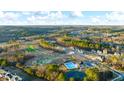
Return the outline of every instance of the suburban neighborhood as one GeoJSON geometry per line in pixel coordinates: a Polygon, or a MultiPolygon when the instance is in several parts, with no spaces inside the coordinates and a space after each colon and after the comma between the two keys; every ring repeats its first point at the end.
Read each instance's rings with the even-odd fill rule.
{"type": "Polygon", "coordinates": [[[117,81],[124,80],[124,41],[123,34],[124,36],[124,31],[123,27],[119,26],[31,26],[12,26],[2,27],[1,25],[0,30],[8,27],[8,35],[12,35],[14,37],[7,37],[10,39],[3,42],[4,38],[1,38],[0,49],[0,80],[3,81],[39,81],[117,81]],[[20,28],[22,32],[17,33],[17,31],[15,30],[19,30],[20,28]],[[12,29],[15,29],[12,33],[11,31],[12,29]],[[27,32],[24,31],[27,30],[27,32]]]}

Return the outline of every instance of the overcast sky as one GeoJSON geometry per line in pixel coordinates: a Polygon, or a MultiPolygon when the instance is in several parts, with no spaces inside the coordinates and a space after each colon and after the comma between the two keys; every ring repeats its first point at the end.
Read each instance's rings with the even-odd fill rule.
{"type": "Polygon", "coordinates": [[[109,12],[103,11],[72,11],[36,11],[38,12],[34,11],[35,12],[31,11],[0,11],[0,25],[124,25],[124,12],[115,12],[107,11],[109,12]]]}

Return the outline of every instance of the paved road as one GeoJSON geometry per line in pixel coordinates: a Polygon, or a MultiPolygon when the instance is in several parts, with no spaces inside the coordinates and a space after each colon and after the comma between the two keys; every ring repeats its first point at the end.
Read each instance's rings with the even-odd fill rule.
{"type": "Polygon", "coordinates": [[[121,72],[114,69],[111,70],[118,75],[118,77],[113,79],[112,81],[119,81],[124,80],[124,73],[121,72]]]}
{"type": "Polygon", "coordinates": [[[45,79],[40,78],[32,76],[28,74],[22,70],[18,68],[11,66],[7,67],[4,68],[5,71],[9,71],[10,73],[15,74],[23,79],[21,80],[23,81],[45,81],[45,79]]]}

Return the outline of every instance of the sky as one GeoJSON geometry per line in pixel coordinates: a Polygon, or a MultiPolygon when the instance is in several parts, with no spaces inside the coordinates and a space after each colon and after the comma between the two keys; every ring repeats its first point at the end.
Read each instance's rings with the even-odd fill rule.
{"type": "Polygon", "coordinates": [[[124,25],[124,12],[114,11],[0,11],[0,25],[124,25]]]}

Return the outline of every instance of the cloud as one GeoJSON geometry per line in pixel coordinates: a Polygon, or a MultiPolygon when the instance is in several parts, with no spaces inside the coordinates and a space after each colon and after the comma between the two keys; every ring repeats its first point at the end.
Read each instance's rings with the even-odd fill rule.
{"type": "MultiPolygon", "coordinates": [[[[59,11],[60,12],[40,12],[40,15],[36,15],[28,16],[27,18],[27,22],[31,24],[38,24],[49,25],[54,24],[52,25],[57,24],[62,24],[62,21],[64,21],[67,16],[63,14],[63,13],[59,11]]],[[[63,22],[63,23],[64,23],[65,22],[63,22]]]]}
{"type": "Polygon", "coordinates": [[[22,11],[21,14],[27,16],[29,16],[31,13],[32,12],[26,11],[22,11]]]}
{"type": "Polygon", "coordinates": [[[98,16],[94,17],[91,17],[91,21],[96,24],[99,24],[101,21],[100,17],[98,16]]]}
{"type": "Polygon", "coordinates": [[[103,15],[101,16],[92,16],[91,19],[92,23],[96,24],[107,25],[124,25],[124,12],[108,12],[103,15]]]}
{"type": "Polygon", "coordinates": [[[3,24],[10,24],[17,23],[19,20],[19,16],[21,16],[17,13],[9,12],[1,12],[0,10],[0,23],[3,24]]]}
{"type": "Polygon", "coordinates": [[[47,24],[47,25],[51,24],[55,25],[53,24],[59,24],[60,21],[61,24],[64,23],[64,19],[68,16],[64,15],[61,11],[52,12],[48,11],[41,11],[33,12],[29,11],[28,13],[28,11],[24,12],[15,12],[17,11],[13,12],[9,11],[11,12],[1,11],[0,12],[0,24],[10,25],[12,24],[19,25],[17,24],[23,25],[27,24],[28,25],[30,24],[41,25],[39,24],[43,25],[47,24]]]}
{"type": "Polygon", "coordinates": [[[18,18],[20,16],[16,13],[8,12],[0,12],[0,17],[1,19],[4,18],[8,20],[13,20],[18,18]]]}
{"type": "Polygon", "coordinates": [[[109,13],[106,13],[106,17],[108,20],[109,21],[120,21],[118,22],[123,21],[124,21],[124,12],[113,12],[109,13]]]}
{"type": "Polygon", "coordinates": [[[73,13],[73,16],[82,17],[83,17],[83,15],[82,11],[73,11],[72,15],[73,13]]]}
{"type": "Polygon", "coordinates": [[[100,16],[92,16],[91,18],[90,16],[91,22],[90,24],[93,25],[107,25],[108,23],[108,21],[104,18],[106,17],[100,16]]]}
{"type": "Polygon", "coordinates": [[[48,17],[56,19],[57,17],[57,19],[61,19],[65,17],[65,15],[61,12],[60,11],[58,12],[52,13],[54,12],[49,13],[48,17]]]}
{"type": "Polygon", "coordinates": [[[85,14],[85,12],[79,11],[65,11],[67,12],[63,11],[34,11],[36,12],[32,11],[8,11],[10,12],[4,11],[0,11],[0,25],[88,25],[86,24],[91,25],[113,25],[111,24],[115,25],[124,24],[124,12],[103,12],[105,13],[99,12],[89,12],[89,15],[87,15],[88,13],[85,14]]]}

